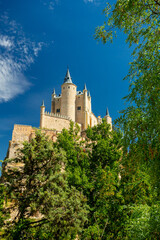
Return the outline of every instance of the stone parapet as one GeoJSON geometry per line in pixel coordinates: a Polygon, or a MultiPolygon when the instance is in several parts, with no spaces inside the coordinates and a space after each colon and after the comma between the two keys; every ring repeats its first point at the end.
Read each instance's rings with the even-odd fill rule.
{"type": "Polygon", "coordinates": [[[46,111],[44,114],[44,115],[58,118],[64,119],[71,120],[70,117],[59,114],[50,113],[46,111]]]}

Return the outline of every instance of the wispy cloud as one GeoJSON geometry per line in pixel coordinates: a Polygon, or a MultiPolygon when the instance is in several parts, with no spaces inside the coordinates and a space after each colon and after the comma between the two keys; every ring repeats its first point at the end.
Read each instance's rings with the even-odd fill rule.
{"type": "Polygon", "coordinates": [[[106,2],[105,0],[83,0],[85,4],[86,3],[93,3],[94,5],[98,5],[97,6],[102,4],[106,2]]]}
{"type": "Polygon", "coordinates": [[[50,2],[49,4],[49,8],[50,10],[54,10],[55,4],[54,2],[50,2]]]}
{"type": "Polygon", "coordinates": [[[58,5],[58,4],[60,0],[41,0],[41,1],[45,7],[46,6],[47,6],[49,10],[54,10],[56,5],[58,5]]]}
{"type": "Polygon", "coordinates": [[[15,61],[11,55],[7,55],[5,56],[0,56],[0,101],[8,101],[16,96],[16,95],[21,94],[26,90],[29,88],[30,84],[25,77],[23,73],[23,65],[20,63],[15,62],[15,61]]]}
{"type": "Polygon", "coordinates": [[[0,35],[0,47],[9,48],[13,47],[14,45],[12,39],[11,41],[11,37],[10,40],[8,36],[4,36],[0,35]]]}
{"type": "Polygon", "coordinates": [[[94,0],[84,0],[85,3],[90,2],[94,2],[94,0]]]}
{"type": "Polygon", "coordinates": [[[13,98],[19,94],[21,94],[29,88],[31,84],[25,77],[25,72],[30,65],[34,62],[35,56],[36,58],[43,45],[42,42],[37,43],[33,41],[26,37],[23,31],[21,26],[14,21],[11,21],[7,15],[1,17],[0,22],[2,27],[0,33],[0,102],[7,101],[13,98]]]}

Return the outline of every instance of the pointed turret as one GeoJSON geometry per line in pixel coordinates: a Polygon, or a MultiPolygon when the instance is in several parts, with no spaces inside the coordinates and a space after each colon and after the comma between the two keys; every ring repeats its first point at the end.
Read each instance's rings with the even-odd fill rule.
{"type": "Polygon", "coordinates": [[[84,84],[84,89],[82,90],[87,90],[86,84],[84,84]]]}
{"type": "Polygon", "coordinates": [[[107,106],[106,112],[106,116],[109,116],[110,117],[108,108],[107,106]]]}
{"type": "Polygon", "coordinates": [[[89,90],[88,93],[88,97],[91,97],[90,92],[89,90]]]}
{"type": "Polygon", "coordinates": [[[106,112],[106,116],[104,117],[106,120],[109,125],[110,123],[111,128],[109,129],[112,130],[112,118],[110,117],[108,108],[107,106],[106,112]]]}
{"type": "Polygon", "coordinates": [[[72,79],[70,75],[69,68],[67,68],[66,77],[65,75],[64,82],[61,87],[61,96],[58,98],[61,98],[60,103],[60,109],[61,115],[69,117],[72,121],[75,121],[75,103],[76,97],[77,87],[72,81],[72,79]]]}
{"type": "Polygon", "coordinates": [[[44,99],[42,102],[42,105],[40,106],[45,107],[44,103],[44,99]]]}
{"type": "Polygon", "coordinates": [[[72,79],[70,75],[69,68],[67,68],[67,70],[66,75],[64,79],[64,83],[72,83],[72,79]]]}
{"type": "Polygon", "coordinates": [[[52,95],[56,95],[55,89],[54,87],[52,95]]]}

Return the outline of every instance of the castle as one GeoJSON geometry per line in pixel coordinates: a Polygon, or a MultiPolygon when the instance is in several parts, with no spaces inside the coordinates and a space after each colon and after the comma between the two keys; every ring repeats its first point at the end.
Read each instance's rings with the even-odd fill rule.
{"type": "MultiPolygon", "coordinates": [[[[51,112],[46,112],[45,109],[44,100],[41,106],[40,117],[40,128],[54,141],[56,141],[57,132],[61,132],[63,128],[69,129],[70,121],[72,121],[80,126],[81,132],[84,132],[88,126],[92,127],[102,122],[102,117],[97,117],[93,114],[91,104],[91,97],[90,93],[87,89],[85,83],[83,91],[77,91],[77,87],[72,81],[69,70],[68,68],[63,83],[61,87],[61,93],[57,96],[54,89],[52,94],[51,107],[51,112]]],[[[9,158],[14,158],[16,154],[17,149],[22,146],[22,142],[29,141],[34,137],[35,133],[35,129],[31,126],[21,125],[14,125],[12,136],[12,140],[9,142],[9,146],[7,156],[9,158]]],[[[109,114],[108,109],[107,109],[105,118],[108,124],[110,124],[112,130],[112,119],[109,114]]]]}
{"type": "MultiPolygon", "coordinates": [[[[84,86],[83,92],[81,91],[77,91],[77,87],[72,81],[72,79],[70,75],[69,69],[67,69],[67,71],[66,75],[64,79],[64,82],[61,87],[61,92],[62,93],[57,96],[54,88],[52,95],[51,109],[51,113],[49,113],[45,112],[45,108],[44,103],[43,101],[41,108],[40,124],[40,128],[53,129],[57,129],[55,130],[60,131],[64,128],[68,128],[69,126],[70,120],[79,124],[82,132],[84,130],[89,126],[92,127],[102,122],[102,120],[99,116],[98,118],[93,114],[91,106],[91,96],[89,91],[87,91],[86,84],[84,86]]],[[[109,114],[108,109],[105,117],[104,117],[108,123],[112,125],[112,120],[109,114]]]]}

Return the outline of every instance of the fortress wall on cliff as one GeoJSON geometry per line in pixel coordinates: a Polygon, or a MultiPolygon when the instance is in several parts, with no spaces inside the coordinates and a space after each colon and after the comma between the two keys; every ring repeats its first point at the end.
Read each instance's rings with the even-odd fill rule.
{"type": "Polygon", "coordinates": [[[41,115],[42,121],[41,121],[42,123],[41,128],[44,129],[50,129],[60,131],[58,132],[62,131],[63,128],[69,129],[70,124],[70,120],[69,118],[58,115],[48,113],[44,113],[46,114],[41,115]]]}
{"type": "MultiPolygon", "coordinates": [[[[12,159],[10,158],[15,158],[17,154],[17,150],[23,146],[23,142],[25,141],[29,141],[36,136],[35,135],[36,128],[34,128],[30,126],[25,125],[21,125],[15,124],[14,127],[12,134],[12,139],[13,140],[9,141],[9,145],[7,155],[6,157],[12,159]]],[[[57,137],[57,135],[58,131],[49,129],[41,129],[42,133],[45,133],[49,138],[50,139],[54,142],[56,141],[57,137]]]]}

